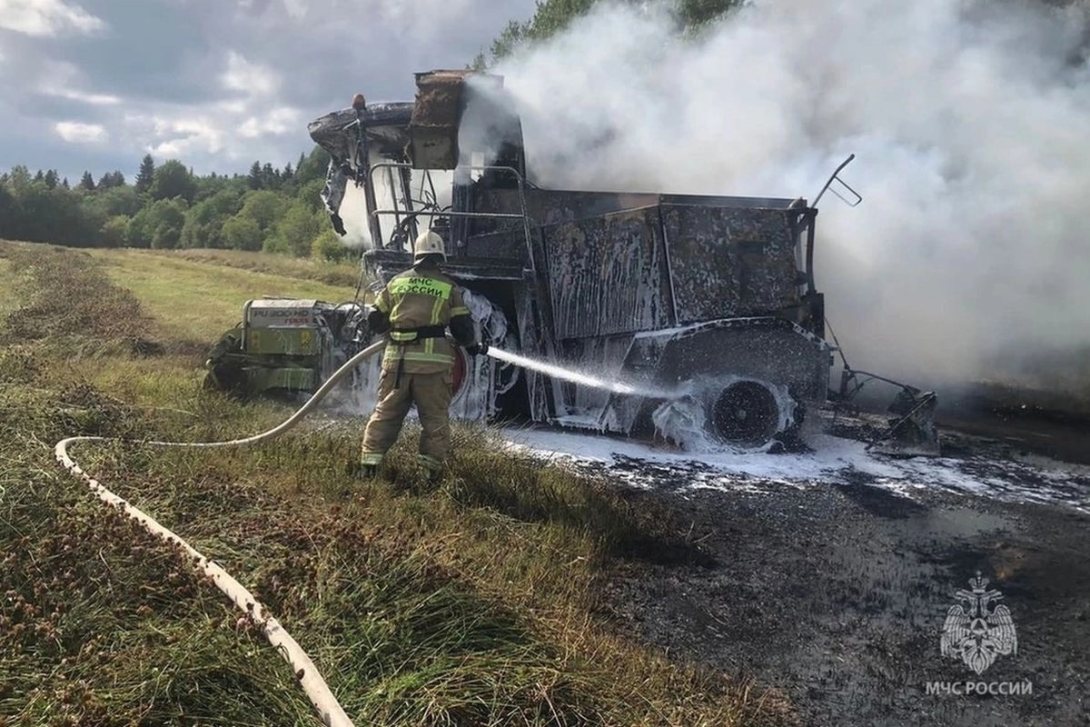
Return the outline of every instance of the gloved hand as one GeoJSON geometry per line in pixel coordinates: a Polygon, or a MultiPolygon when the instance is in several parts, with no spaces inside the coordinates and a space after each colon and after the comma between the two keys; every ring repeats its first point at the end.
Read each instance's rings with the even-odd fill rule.
{"type": "Polygon", "coordinates": [[[485,342],[476,342],[465,348],[466,352],[472,355],[487,355],[490,346],[485,342]]]}
{"type": "Polygon", "coordinates": [[[390,323],[388,315],[372,307],[369,306],[365,308],[367,325],[371,332],[380,335],[386,333],[390,328],[390,323]]]}

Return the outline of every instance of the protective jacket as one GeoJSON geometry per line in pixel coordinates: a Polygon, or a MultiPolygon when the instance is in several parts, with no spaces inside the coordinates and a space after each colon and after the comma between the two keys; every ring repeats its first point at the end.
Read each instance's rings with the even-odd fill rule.
{"type": "Polygon", "coordinates": [[[396,370],[409,374],[449,372],[453,363],[453,351],[445,336],[448,325],[454,338],[460,345],[469,346],[474,342],[475,336],[469,310],[465,305],[461,291],[455,283],[436,268],[429,266],[417,266],[393,277],[374,303],[376,315],[370,319],[372,328],[380,332],[386,329],[389,341],[383,359],[383,370],[396,370]]]}

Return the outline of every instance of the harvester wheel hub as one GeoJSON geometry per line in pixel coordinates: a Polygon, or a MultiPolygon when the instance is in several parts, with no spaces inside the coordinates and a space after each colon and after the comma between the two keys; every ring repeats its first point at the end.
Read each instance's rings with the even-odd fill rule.
{"type": "Polygon", "coordinates": [[[768,387],[756,381],[739,381],[724,388],[714,403],[712,413],[712,424],[715,433],[724,440],[735,443],[757,444],[766,442],[778,431],[780,420],[780,412],[776,397],[768,387]]]}

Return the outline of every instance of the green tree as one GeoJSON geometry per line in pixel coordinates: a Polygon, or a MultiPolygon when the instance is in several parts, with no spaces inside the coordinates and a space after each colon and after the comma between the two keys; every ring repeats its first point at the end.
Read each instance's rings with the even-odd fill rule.
{"type": "Polygon", "coordinates": [[[261,249],[263,233],[261,229],[253,219],[236,214],[224,223],[222,230],[223,237],[228,247],[233,249],[257,251],[261,249]]]}
{"type": "Polygon", "coordinates": [[[32,180],[28,168],[24,165],[14,165],[8,176],[8,182],[14,194],[18,196],[31,184],[32,180]]]}
{"type": "Polygon", "coordinates": [[[18,231],[22,213],[17,199],[10,189],[6,180],[0,184],[0,238],[19,238],[18,231]]]}
{"type": "Polygon", "coordinates": [[[185,248],[220,248],[227,247],[222,230],[226,221],[239,210],[241,194],[235,189],[225,189],[195,204],[186,214],[186,219],[181,238],[181,246],[185,248]]]}
{"type": "Polygon", "coordinates": [[[153,157],[147,153],[142,160],[135,182],[136,192],[143,193],[150,191],[153,182],[156,169],[153,157]]]}
{"type": "Polygon", "coordinates": [[[181,197],[173,197],[169,199],[161,199],[152,204],[148,211],[146,223],[146,228],[150,233],[150,246],[155,249],[174,249],[179,247],[182,231],[185,221],[186,204],[181,197]]]}
{"type": "Polygon", "coordinates": [[[488,59],[484,51],[480,50],[468,66],[469,69],[480,72],[488,70],[488,59]]]}
{"type": "Polygon", "coordinates": [[[248,183],[251,190],[258,190],[263,189],[263,180],[262,169],[259,161],[255,161],[250,169],[248,177],[248,183]]]}
{"type": "Polygon", "coordinates": [[[289,202],[284,196],[269,190],[250,191],[245,195],[239,215],[253,220],[263,232],[272,228],[282,217],[289,202]]]}
{"type": "Polygon", "coordinates": [[[299,186],[296,195],[296,199],[307,205],[312,211],[323,210],[324,215],[324,204],[321,197],[321,193],[324,189],[325,183],[325,179],[317,179],[310,181],[303,185],[299,186]]]}
{"type": "Polygon", "coordinates": [[[81,180],[79,184],[80,189],[88,191],[93,191],[95,188],[95,183],[90,171],[85,171],[82,176],[81,180]]]}
{"type": "Polygon", "coordinates": [[[311,181],[319,179],[324,180],[326,175],[330,160],[329,154],[319,146],[315,146],[307,156],[301,157],[296,167],[295,177],[297,184],[301,186],[311,181]]]}
{"type": "Polygon", "coordinates": [[[125,234],[125,244],[130,247],[141,248],[146,248],[150,247],[151,237],[151,232],[148,220],[150,207],[143,207],[134,215],[130,218],[125,234]]]}
{"type": "Polygon", "coordinates": [[[100,178],[97,185],[98,189],[107,189],[119,187],[125,185],[125,179],[123,173],[115,170],[115,171],[104,173],[100,178]]]}
{"type": "Polygon", "coordinates": [[[321,224],[314,212],[301,201],[296,201],[287,211],[276,225],[273,234],[265,239],[263,249],[267,252],[277,252],[291,254],[298,257],[310,256],[313,242],[321,230],[321,224]]]}
{"type": "Polygon", "coordinates": [[[116,215],[107,219],[100,229],[100,238],[102,246],[107,247],[121,247],[125,245],[127,241],[127,232],[130,221],[130,217],[126,215],[116,215]]]}
{"type": "Polygon", "coordinates": [[[144,204],[144,200],[139,196],[134,187],[126,185],[100,188],[98,193],[87,198],[86,204],[91,205],[98,210],[105,216],[123,215],[130,216],[135,215],[144,204]]]}
{"type": "Polygon", "coordinates": [[[278,173],[270,163],[266,163],[261,170],[261,174],[262,188],[276,190],[280,188],[280,178],[278,173]]]}
{"type": "Polygon", "coordinates": [[[742,4],[742,0],[677,0],[677,6],[676,11],[683,25],[687,27],[698,27],[719,18],[742,4]]]}
{"type": "Polygon", "coordinates": [[[197,190],[195,201],[201,201],[228,190],[238,198],[248,189],[245,180],[224,175],[217,175],[213,173],[207,176],[194,177],[197,185],[197,190]]]}
{"type": "Polygon", "coordinates": [[[30,241],[55,243],[81,247],[94,246],[98,239],[98,228],[93,224],[89,224],[81,204],[83,194],[62,189],[48,189],[44,182],[29,181],[11,188],[17,201],[18,217],[11,222],[16,232],[11,236],[30,241]]]}
{"type": "Polygon", "coordinates": [[[45,186],[49,189],[55,189],[58,185],[59,180],[57,171],[51,169],[46,172],[43,179],[45,186]]]}
{"type": "Polygon", "coordinates": [[[513,21],[509,23],[492,44],[491,51],[494,59],[499,59],[511,54],[518,47],[528,42],[543,40],[566,28],[573,20],[585,14],[596,4],[597,0],[539,0],[534,14],[530,20],[523,22],[513,21]]]}
{"type": "Polygon", "coordinates": [[[188,169],[180,162],[176,160],[168,160],[156,169],[150,191],[151,197],[155,200],[162,200],[180,197],[185,200],[187,204],[192,201],[196,193],[196,184],[188,169]]]}
{"type": "MultiPolygon", "coordinates": [[[[493,41],[490,50],[493,59],[501,59],[507,57],[524,42],[531,23],[512,20],[507,25],[493,41]]],[[[474,65],[483,69],[486,65],[483,53],[474,61],[474,65]]]]}
{"type": "Polygon", "coordinates": [[[349,258],[354,255],[355,251],[345,245],[336,232],[328,227],[314,238],[311,248],[311,256],[318,260],[330,262],[338,262],[349,258]]]}

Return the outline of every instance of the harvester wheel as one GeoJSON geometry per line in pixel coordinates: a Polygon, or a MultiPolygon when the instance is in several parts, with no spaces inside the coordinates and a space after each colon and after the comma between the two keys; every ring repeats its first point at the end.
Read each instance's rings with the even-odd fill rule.
{"type": "Polygon", "coordinates": [[[724,388],[714,403],[712,410],[712,423],[715,433],[728,442],[747,444],[762,444],[772,438],[778,431],[780,420],[780,412],[776,397],[768,387],[756,381],[747,380],[734,383],[724,388]]]}

